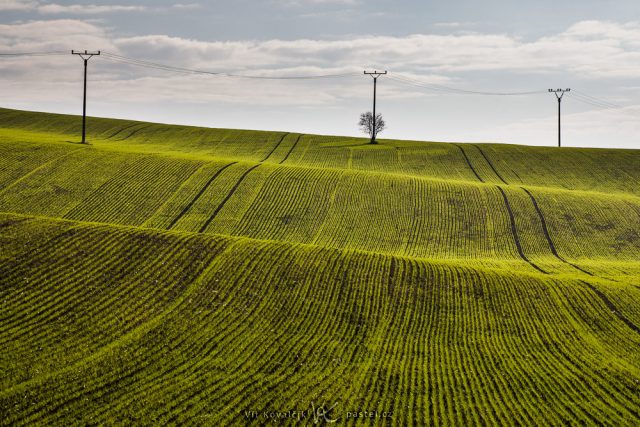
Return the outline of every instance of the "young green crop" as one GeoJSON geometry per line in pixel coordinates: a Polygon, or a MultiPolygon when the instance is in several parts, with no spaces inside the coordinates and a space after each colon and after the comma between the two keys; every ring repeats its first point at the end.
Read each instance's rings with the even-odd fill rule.
{"type": "Polygon", "coordinates": [[[631,150],[570,149],[382,140],[373,147],[361,139],[269,132],[211,129],[89,118],[89,146],[72,143],[80,127],[76,117],[0,109],[0,376],[0,425],[139,424],[245,425],[269,423],[271,413],[323,408],[346,425],[360,425],[366,411],[378,425],[636,425],[640,417],[640,247],[640,152],[631,150]]]}

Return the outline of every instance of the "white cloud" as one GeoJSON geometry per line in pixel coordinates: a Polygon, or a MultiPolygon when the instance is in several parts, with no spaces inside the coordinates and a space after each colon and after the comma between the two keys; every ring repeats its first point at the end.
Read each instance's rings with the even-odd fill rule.
{"type": "Polygon", "coordinates": [[[0,0],[0,10],[11,11],[31,10],[35,8],[38,4],[38,3],[34,1],[22,0],[0,0]]]}
{"type": "Polygon", "coordinates": [[[404,37],[376,36],[360,36],[337,40],[314,40],[310,39],[251,41],[206,41],[159,35],[116,37],[99,24],[73,20],[53,20],[0,25],[0,46],[3,50],[34,49],[47,49],[57,45],[59,49],[81,48],[111,50],[116,53],[184,67],[201,68],[219,71],[244,71],[267,72],[304,67],[320,70],[338,69],[355,71],[374,66],[401,73],[410,73],[416,76],[427,75],[463,74],[482,71],[518,73],[522,74],[569,73],[582,78],[635,78],[640,72],[640,23],[620,24],[591,21],[579,22],[560,34],[526,42],[512,36],[479,33],[454,35],[417,34],[404,37]]]}
{"type": "Polygon", "coordinates": [[[435,27],[444,28],[459,28],[464,27],[470,25],[470,24],[458,22],[442,22],[438,23],[433,24],[435,27]]]}
{"type": "Polygon", "coordinates": [[[7,52],[65,50],[76,49],[85,47],[90,48],[115,49],[106,30],[96,24],[70,19],[61,19],[48,21],[36,21],[14,24],[0,24],[0,51],[7,52]]]}
{"type": "Polygon", "coordinates": [[[171,8],[176,9],[184,9],[189,10],[198,9],[202,7],[202,5],[198,3],[176,3],[171,6],[171,8]]]}
{"type": "Polygon", "coordinates": [[[605,24],[595,31],[594,26],[581,23],[558,35],[525,42],[511,36],[487,34],[437,35],[421,34],[402,37],[363,36],[340,40],[318,40],[302,39],[289,41],[285,40],[218,42],[207,42],[164,36],[145,36],[119,39],[115,42],[125,51],[142,52],[170,60],[187,60],[194,64],[230,68],[256,66],[260,67],[287,66],[303,63],[315,65],[362,66],[369,64],[381,64],[394,71],[404,71],[440,73],[455,73],[479,71],[516,71],[521,73],[572,72],[589,78],[616,77],[636,77],[640,71],[640,24],[619,25],[605,24]]]}
{"type": "Polygon", "coordinates": [[[96,5],[92,4],[86,5],[81,5],[77,4],[71,5],[49,4],[42,4],[37,7],[37,12],[44,14],[78,14],[76,15],[109,13],[120,12],[139,12],[147,9],[143,6],[109,5],[96,5]]]}
{"type": "MultiPolygon", "coordinates": [[[[35,21],[25,24],[3,25],[0,35],[0,47],[14,47],[28,40],[37,40],[48,46],[64,41],[68,48],[69,41],[62,34],[100,34],[100,46],[108,45],[116,47],[116,52],[187,67],[204,67],[219,70],[266,70],[306,66],[324,68],[358,69],[374,65],[395,72],[407,72],[417,74],[455,74],[486,71],[542,74],[547,73],[571,73],[582,78],[635,78],[640,72],[640,23],[623,24],[595,21],[579,22],[561,33],[526,42],[516,37],[504,34],[418,34],[402,37],[380,36],[356,36],[338,40],[314,40],[310,39],[251,41],[203,41],[163,35],[148,35],[117,38],[97,24],[88,26],[86,22],[77,21],[82,31],[75,31],[72,19],[48,21],[35,21]],[[52,39],[48,34],[59,34],[58,39],[52,39]]],[[[88,8],[86,14],[119,10],[120,6],[96,6],[97,10],[88,8]]],[[[136,6],[121,6],[127,10],[138,10],[136,6]]],[[[76,10],[74,6],[64,6],[70,10],[76,10]]]]}
{"type": "MultiPolygon", "coordinates": [[[[42,14],[68,14],[81,15],[98,14],[120,12],[137,12],[146,10],[146,7],[134,5],[97,5],[93,4],[85,5],[80,4],[64,5],[53,3],[46,3],[28,0],[0,0],[0,10],[27,11],[35,11],[42,14]]],[[[184,7],[190,5],[181,5],[184,7]]]]}
{"type": "Polygon", "coordinates": [[[277,0],[281,3],[285,5],[294,6],[317,5],[353,5],[358,4],[360,0],[277,0]]]}
{"type": "MultiPolygon", "coordinates": [[[[267,76],[282,75],[308,75],[358,72],[358,76],[348,80],[278,81],[254,81],[180,75],[106,61],[106,57],[94,59],[91,66],[92,91],[104,102],[131,104],[131,112],[144,101],[162,106],[168,103],[234,105],[238,108],[270,105],[295,108],[310,106],[330,108],[359,100],[368,106],[371,83],[360,76],[364,68],[384,69],[428,83],[459,87],[464,89],[513,90],[546,89],[547,84],[551,86],[577,81],[583,85],[591,79],[594,85],[631,86],[640,73],[640,24],[593,21],[579,22],[558,34],[527,41],[505,34],[419,34],[402,37],[361,35],[337,40],[268,40],[206,41],[159,35],[120,37],[102,23],[67,19],[0,25],[0,51],[6,52],[84,49],[99,50],[181,67],[267,76]],[[532,81],[545,82],[543,87],[532,87],[532,81]],[[473,82],[491,76],[486,83],[473,82]],[[548,84],[545,76],[553,77],[548,84]]],[[[67,91],[76,89],[80,65],[70,56],[0,59],[0,89],[4,100],[30,100],[34,103],[68,99],[67,91]]],[[[612,112],[587,113],[568,109],[567,122],[567,140],[582,141],[605,137],[607,129],[616,128],[616,140],[637,141],[638,129],[634,121],[612,112]]],[[[553,138],[553,129],[547,130],[553,117],[527,121],[521,117],[509,124],[487,121],[488,129],[475,128],[477,139],[533,143],[533,139],[553,138]]],[[[419,105],[423,90],[386,79],[379,93],[389,103],[419,105]]],[[[486,111],[477,111],[478,117],[491,111],[496,98],[470,101],[466,96],[449,104],[482,109],[482,101],[487,103],[486,111]]],[[[456,124],[456,129],[448,127],[435,136],[448,134],[459,140],[471,139],[466,128],[456,124]]],[[[624,91],[626,98],[615,101],[622,104],[640,104],[640,90],[624,91]]],[[[412,113],[399,107],[396,121],[410,120],[412,113]]],[[[553,100],[549,108],[544,99],[532,111],[554,110],[553,100]]],[[[422,105],[437,105],[428,98],[422,105]]],[[[436,132],[434,123],[426,130],[436,132]]]]}

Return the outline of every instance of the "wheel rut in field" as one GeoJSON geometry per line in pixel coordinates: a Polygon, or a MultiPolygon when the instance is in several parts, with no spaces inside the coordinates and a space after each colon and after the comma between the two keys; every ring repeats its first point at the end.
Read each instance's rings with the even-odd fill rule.
{"type": "Polygon", "coordinates": [[[637,333],[640,334],[640,328],[634,323],[620,312],[607,296],[601,291],[593,285],[585,281],[579,281],[588,287],[598,296],[611,312],[630,328],[637,333]]]}
{"type": "Polygon", "coordinates": [[[280,164],[284,163],[289,157],[297,145],[303,135],[304,134],[300,134],[297,138],[296,140],[289,150],[286,155],[279,163],[280,164]]]}
{"type": "Polygon", "coordinates": [[[543,232],[547,241],[551,251],[554,256],[561,261],[586,274],[593,277],[595,275],[568,261],[558,254],[558,253],[548,230],[547,224],[544,215],[541,210],[536,200],[532,194],[524,187],[519,187],[528,194],[539,217],[542,226],[543,232]]]}
{"type": "Polygon", "coordinates": [[[271,156],[284,140],[290,133],[284,133],[283,135],[277,143],[272,149],[260,162],[264,162],[271,156]]]}
{"type": "Polygon", "coordinates": [[[473,172],[479,181],[483,183],[485,182],[479,175],[475,168],[473,166],[471,162],[463,148],[458,144],[453,144],[457,147],[458,147],[464,157],[465,160],[469,167],[473,172]]]}
{"type": "Polygon", "coordinates": [[[190,202],[180,213],[178,216],[176,216],[167,229],[173,228],[178,221],[185,215],[209,187],[218,176],[225,170],[229,167],[237,163],[238,162],[233,162],[224,166],[217,171],[207,182],[198,193],[190,202]]]}
{"type": "Polygon", "coordinates": [[[478,145],[474,144],[472,146],[476,147],[483,157],[492,170],[495,174],[504,184],[509,185],[498,172],[491,161],[490,160],[486,155],[484,151],[478,145]]]}
{"type": "Polygon", "coordinates": [[[257,164],[245,171],[239,179],[234,186],[215,210],[198,232],[203,233],[213,220],[219,212],[233,195],[237,189],[249,173],[261,165],[257,164]]]}
{"type": "Polygon", "coordinates": [[[527,258],[523,251],[522,247],[517,230],[515,219],[512,209],[507,196],[503,189],[497,185],[496,186],[501,193],[510,218],[511,230],[518,252],[520,257],[529,264],[535,269],[544,274],[549,274],[527,258]]]}
{"type": "Polygon", "coordinates": [[[117,141],[124,141],[130,138],[139,132],[152,126],[150,123],[149,125],[145,125],[137,129],[130,133],[126,136],[123,138],[115,140],[117,141]]]}
{"type": "Polygon", "coordinates": [[[120,129],[108,136],[106,139],[111,139],[122,133],[124,131],[133,127],[138,126],[141,124],[139,123],[133,123],[135,124],[131,124],[120,129]]]}

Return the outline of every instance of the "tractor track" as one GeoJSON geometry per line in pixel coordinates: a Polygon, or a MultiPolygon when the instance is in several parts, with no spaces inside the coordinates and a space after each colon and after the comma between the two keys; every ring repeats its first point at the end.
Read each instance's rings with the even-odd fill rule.
{"type": "Polygon", "coordinates": [[[457,147],[458,147],[465,159],[469,167],[473,172],[480,182],[484,183],[485,181],[481,178],[476,170],[473,166],[471,162],[463,148],[458,144],[453,144],[457,147]]]}
{"type": "Polygon", "coordinates": [[[177,222],[187,213],[196,202],[200,198],[213,182],[224,170],[238,162],[233,162],[224,166],[217,171],[207,182],[198,193],[180,213],[178,216],[177,215],[167,228],[168,230],[174,227],[177,222]]]}
{"type": "Polygon", "coordinates": [[[151,124],[147,125],[146,125],[135,130],[125,137],[120,139],[115,140],[117,141],[123,141],[127,140],[139,132],[152,126],[151,124]]]}
{"type": "Polygon", "coordinates": [[[130,125],[129,125],[122,128],[113,133],[105,139],[111,139],[118,135],[124,131],[133,127],[138,126],[142,123],[135,123],[130,125]]]}
{"type": "Polygon", "coordinates": [[[250,172],[260,166],[260,164],[257,164],[246,170],[223,200],[204,224],[198,232],[203,233],[213,220],[219,212],[233,195],[239,186],[250,172]]]}
{"type": "Polygon", "coordinates": [[[286,155],[279,163],[279,164],[283,164],[289,157],[297,145],[303,135],[304,134],[300,134],[292,146],[289,150],[286,155]]]}
{"type": "Polygon", "coordinates": [[[590,276],[595,277],[591,272],[587,271],[576,265],[568,261],[559,255],[549,233],[546,221],[544,216],[536,200],[532,194],[524,187],[519,187],[528,194],[538,215],[542,225],[543,233],[547,241],[551,251],[554,256],[561,261],[586,274],[590,276]]]}
{"type": "Polygon", "coordinates": [[[598,289],[593,285],[585,281],[581,280],[579,281],[590,288],[602,301],[611,311],[611,312],[636,333],[640,334],[640,328],[629,319],[621,313],[603,292],[598,289]]]}
{"type": "Polygon", "coordinates": [[[474,144],[472,145],[476,147],[483,157],[495,174],[505,185],[509,185],[497,171],[493,164],[489,159],[484,152],[478,145],[474,144]]]}
{"type": "Polygon", "coordinates": [[[284,134],[278,142],[273,148],[266,156],[265,158],[260,161],[261,163],[266,161],[275,151],[280,145],[289,134],[290,136],[290,133],[284,133],[284,134]]]}
{"type": "Polygon", "coordinates": [[[522,259],[528,263],[535,269],[544,274],[549,274],[527,258],[523,251],[520,240],[518,234],[514,215],[506,194],[500,186],[496,185],[496,187],[501,193],[503,197],[505,205],[509,214],[511,226],[511,231],[519,254],[522,259]]]}

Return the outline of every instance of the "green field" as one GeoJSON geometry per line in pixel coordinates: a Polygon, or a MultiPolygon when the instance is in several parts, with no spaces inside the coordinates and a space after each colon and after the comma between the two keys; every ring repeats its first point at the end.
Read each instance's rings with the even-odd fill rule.
{"type": "Polygon", "coordinates": [[[346,425],[640,425],[640,151],[383,140],[370,146],[365,139],[288,133],[214,129],[89,118],[89,145],[77,144],[81,121],[76,117],[0,109],[0,421],[1,425],[172,424],[209,425],[292,424],[290,410],[307,411],[301,425],[334,420],[346,425]],[[356,412],[375,412],[372,419],[355,418],[356,412]]]}

